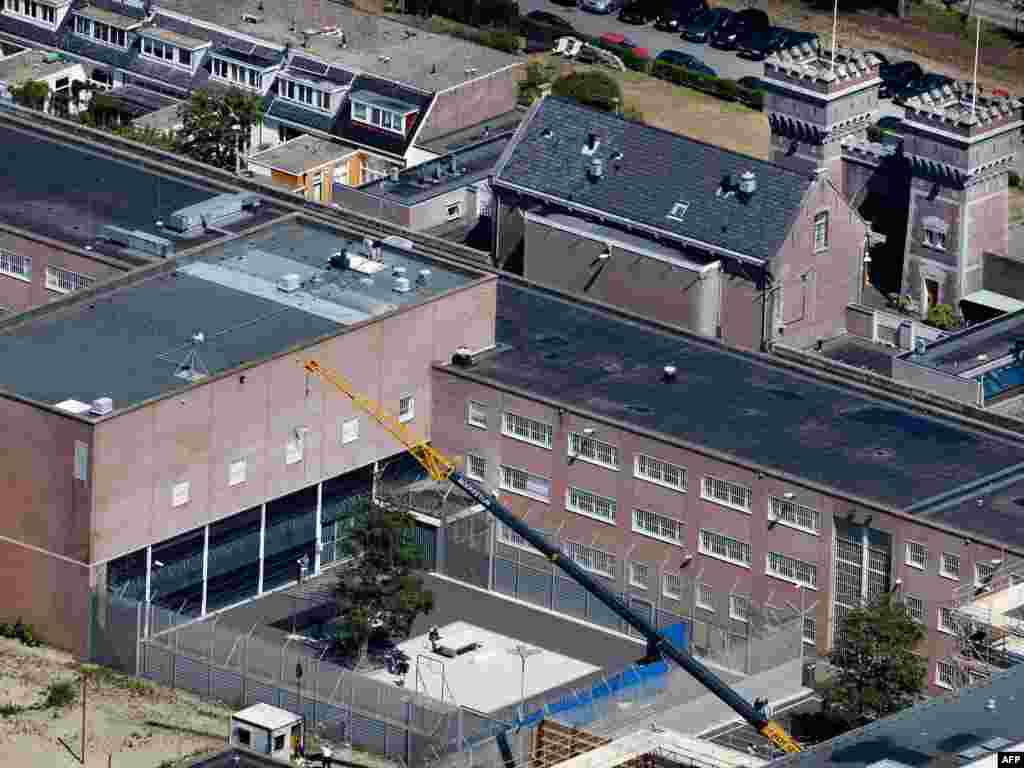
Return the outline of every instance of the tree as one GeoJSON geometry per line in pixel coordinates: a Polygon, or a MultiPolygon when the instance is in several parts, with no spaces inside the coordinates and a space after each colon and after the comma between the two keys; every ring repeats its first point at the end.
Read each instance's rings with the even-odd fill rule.
{"type": "Polygon", "coordinates": [[[237,166],[237,149],[240,142],[243,150],[249,146],[252,126],[261,122],[263,111],[262,98],[258,95],[245,93],[235,88],[222,95],[206,89],[197,89],[186,102],[181,105],[179,115],[182,121],[182,127],[178,135],[180,150],[194,160],[227,170],[234,171],[237,166]]]}
{"type": "Polygon", "coordinates": [[[553,83],[552,94],[573,99],[586,106],[610,112],[618,112],[623,102],[621,88],[617,81],[604,72],[595,70],[576,72],[560,77],[553,83]]]}
{"type": "Polygon", "coordinates": [[[956,328],[958,324],[953,308],[949,305],[940,303],[930,307],[927,312],[926,321],[928,324],[941,330],[951,330],[956,328]]]}
{"type": "Polygon", "coordinates": [[[870,605],[850,611],[829,660],[839,671],[824,696],[825,709],[839,714],[858,725],[874,717],[887,716],[909,705],[920,697],[927,680],[926,660],[914,654],[914,650],[926,637],[925,628],[911,617],[906,608],[892,593],[883,593],[870,605]]]}
{"type": "Polygon", "coordinates": [[[359,667],[365,663],[370,639],[399,641],[407,638],[417,617],[432,612],[434,604],[433,593],[424,587],[422,579],[415,571],[420,566],[420,557],[413,535],[416,520],[408,512],[391,509],[367,500],[356,513],[353,521],[351,543],[356,566],[340,571],[335,587],[335,599],[343,631],[336,640],[336,649],[359,667]]]}
{"type": "Polygon", "coordinates": [[[49,99],[50,89],[47,83],[40,81],[34,81],[30,80],[20,85],[9,86],[8,90],[13,100],[19,105],[40,111],[44,110],[49,99]]]}
{"type": "Polygon", "coordinates": [[[534,61],[527,64],[524,77],[518,84],[520,98],[527,103],[531,103],[540,96],[543,87],[553,80],[557,72],[557,67],[548,62],[534,61]]]}

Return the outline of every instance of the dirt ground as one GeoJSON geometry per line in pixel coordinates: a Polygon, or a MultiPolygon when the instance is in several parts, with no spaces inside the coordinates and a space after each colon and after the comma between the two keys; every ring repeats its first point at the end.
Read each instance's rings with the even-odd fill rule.
{"type": "MultiPolygon", "coordinates": [[[[634,72],[617,72],[605,67],[599,67],[602,72],[618,80],[622,88],[625,104],[638,108],[647,124],[766,160],[769,154],[769,127],[766,115],[736,103],[730,103],[694,90],[634,72]]],[[[530,56],[531,61],[547,59],[559,65],[563,75],[573,71],[598,68],[594,66],[572,64],[546,54],[530,56]]]]}
{"type": "MultiPolygon", "coordinates": [[[[177,759],[224,749],[229,720],[229,710],[203,702],[193,696],[139,681],[100,669],[86,694],[86,768],[103,768],[115,768],[168,768],[193,761],[177,759]]],[[[57,739],[63,739],[78,755],[82,721],[80,665],[68,654],[43,647],[30,649],[17,641],[0,638],[0,765],[24,768],[61,768],[80,765],[57,739]],[[39,709],[9,715],[10,707],[31,707],[45,700],[47,686],[56,681],[73,681],[76,700],[66,707],[39,709]]]]}

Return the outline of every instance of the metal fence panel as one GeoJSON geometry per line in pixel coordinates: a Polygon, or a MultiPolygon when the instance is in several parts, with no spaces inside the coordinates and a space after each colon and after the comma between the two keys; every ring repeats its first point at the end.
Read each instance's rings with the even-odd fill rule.
{"type": "Polygon", "coordinates": [[[238,708],[242,701],[243,685],[243,677],[237,673],[212,666],[210,676],[210,693],[213,698],[226,703],[233,708],[238,708]]]}
{"type": "Polygon", "coordinates": [[[559,578],[557,582],[557,594],[556,609],[585,620],[587,614],[587,592],[583,587],[570,580],[559,578]]]}
{"type": "Polygon", "coordinates": [[[384,722],[373,718],[366,717],[354,712],[351,718],[349,731],[352,744],[377,754],[385,754],[386,748],[385,726],[384,722]]]}
{"type": "Polygon", "coordinates": [[[159,684],[170,686],[172,682],[172,673],[173,655],[164,649],[148,644],[143,645],[144,663],[144,676],[159,684]]]}
{"type": "Polygon", "coordinates": [[[209,696],[210,679],[209,665],[179,654],[176,659],[174,681],[176,687],[188,690],[200,695],[209,696]]]}
{"type": "Polygon", "coordinates": [[[273,706],[277,706],[278,700],[278,690],[275,686],[269,685],[252,680],[249,680],[246,687],[246,706],[250,706],[257,703],[265,703],[273,706]]]}
{"type": "Polygon", "coordinates": [[[546,607],[550,607],[551,576],[549,572],[543,572],[520,566],[519,568],[517,593],[519,598],[546,607]]]}
{"type": "Polygon", "coordinates": [[[516,572],[517,564],[511,561],[499,558],[495,558],[494,563],[494,589],[499,592],[513,596],[516,594],[516,572]]]}

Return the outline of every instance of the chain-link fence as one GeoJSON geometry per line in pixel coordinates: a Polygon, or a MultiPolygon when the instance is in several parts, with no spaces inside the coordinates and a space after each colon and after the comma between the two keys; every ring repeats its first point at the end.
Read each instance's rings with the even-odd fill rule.
{"type": "MultiPolygon", "coordinates": [[[[584,568],[606,579],[606,585],[634,610],[661,628],[683,622],[692,653],[716,664],[744,674],[755,674],[799,657],[803,651],[814,654],[804,619],[814,617],[813,604],[799,605],[801,599],[794,589],[781,590],[768,604],[755,604],[747,594],[717,590],[701,582],[701,572],[695,562],[686,572],[652,563],[645,564],[646,587],[637,587],[635,570],[628,574],[629,553],[610,546],[598,547],[560,537],[556,532],[540,531],[584,568]]],[[[511,531],[482,511],[452,518],[439,530],[437,569],[444,575],[631,635],[638,636],[621,618],[511,531]]]]}

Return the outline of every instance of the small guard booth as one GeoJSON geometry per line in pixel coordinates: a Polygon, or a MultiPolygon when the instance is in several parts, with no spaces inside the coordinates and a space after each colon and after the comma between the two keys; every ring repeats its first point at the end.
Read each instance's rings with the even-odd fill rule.
{"type": "Polygon", "coordinates": [[[232,715],[229,742],[232,747],[237,747],[285,761],[289,760],[304,743],[304,717],[264,703],[258,703],[232,715]]]}

